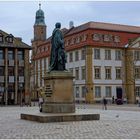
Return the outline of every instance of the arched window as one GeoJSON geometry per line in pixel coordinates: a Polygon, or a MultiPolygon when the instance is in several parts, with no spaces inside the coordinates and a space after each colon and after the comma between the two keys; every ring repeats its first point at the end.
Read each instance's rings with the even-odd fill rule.
{"type": "Polygon", "coordinates": [[[10,34],[5,38],[6,42],[11,43],[13,43],[13,36],[14,35],[10,34]]]}

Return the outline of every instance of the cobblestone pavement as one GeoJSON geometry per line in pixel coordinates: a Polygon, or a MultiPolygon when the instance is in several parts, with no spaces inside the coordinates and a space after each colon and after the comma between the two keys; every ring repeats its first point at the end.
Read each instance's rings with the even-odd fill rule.
{"type": "Polygon", "coordinates": [[[55,139],[73,139],[77,138],[80,139],[84,138],[91,139],[89,138],[96,139],[109,139],[109,138],[113,139],[117,138],[118,139],[139,139],[140,137],[140,107],[134,106],[121,106],[107,107],[112,109],[112,110],[103,110],[102,111],[101,106],[87,105],[77,105],[76,110],[77,111],[88,112],[99,113],[101,117],[99,121],[83,121],[75,122],[43,123],[33,122],[20,119],[20,114],[23,113],[38,113],[38,107],[0,107],[0,139],[10,138],[15,139],[44,139],[42,138],[50,139],[48,138],[55,139]],[[132,111],[127,111],[127,110],[131,110],[132,111]],[[118,109],[121,108],[121,110],[118,109]],[[115,109],[114,111],[113,108],[115,109]]]}

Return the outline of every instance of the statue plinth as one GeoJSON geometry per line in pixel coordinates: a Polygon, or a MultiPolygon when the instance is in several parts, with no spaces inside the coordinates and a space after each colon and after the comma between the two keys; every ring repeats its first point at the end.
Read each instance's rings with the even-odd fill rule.
{"type": "Polygon", "coordinates": [[[44,103],[42,107],[42,112],[49,113],[74,113],[75,111],[74,95],[73,92],[73,76],[71,72],[65,71],[51,71],[51,72],[46,74],[46,77],[44,77],[45,92],[44,93],[44,103]]]}

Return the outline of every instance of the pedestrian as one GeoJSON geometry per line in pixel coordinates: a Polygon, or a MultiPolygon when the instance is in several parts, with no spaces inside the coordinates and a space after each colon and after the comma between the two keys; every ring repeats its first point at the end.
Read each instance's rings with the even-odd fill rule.
{"type": "Polygon", "coordinates": [[[22,106],[25,106],[25,99],[23,97],[22,102],[22,106]]]}
{"type": "Polygon", "coordinates": [[[40,95],[39,100],[39,109],[41,113],[42,111],[42,109],[43,99],[40,95]]]}
{"type": "Polygon", "coordinates": [[[113,95],[112,100],[112,104],[114,104],[115,100],[113,95]]]}
{"type": "Polygon", "coordinates": [[[104,96],[102,103],[103,101],[103,110],[107,110],[107,100],[104,96]]]}
{"type": "Polygon", "coordinates": [[[140,108],[140,95],[138,101],[138,105],[140,108]]]}

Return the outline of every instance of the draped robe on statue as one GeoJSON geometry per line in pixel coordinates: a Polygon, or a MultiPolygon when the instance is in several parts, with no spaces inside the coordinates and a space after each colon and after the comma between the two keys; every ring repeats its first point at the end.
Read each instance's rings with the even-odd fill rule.
{"type": "Polygon", "coordinates": [[[51,43],[52,45],[51,44],[51,49],[50,64],[50,71],[56,70],[59,71],[59,70],[61,71],[65,70],[66,56],[64,48],[64,41],[62,33],[60,29],[59,28],[55,28],[52,35],[51,43]]]}

